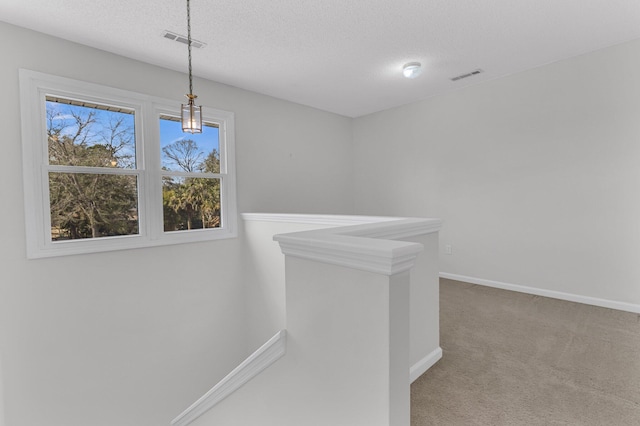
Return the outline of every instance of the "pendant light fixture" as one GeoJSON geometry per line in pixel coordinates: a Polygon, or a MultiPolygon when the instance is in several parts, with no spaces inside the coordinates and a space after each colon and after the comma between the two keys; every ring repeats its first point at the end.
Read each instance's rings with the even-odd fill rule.
{"type": "Polygon", "coordinates": [[[192,44],[191,35],[190,12],[190,0],[186,0],[187,6],[187,34],[188,56],[189,91],[189,93],[185,95],[188,99],[188,104],[181,104],[181,119],[183,132],[196,133],[202,133],[202,106],[195,106],[195,100],[197,96],[193,94],[191,54],[192,44]]]}

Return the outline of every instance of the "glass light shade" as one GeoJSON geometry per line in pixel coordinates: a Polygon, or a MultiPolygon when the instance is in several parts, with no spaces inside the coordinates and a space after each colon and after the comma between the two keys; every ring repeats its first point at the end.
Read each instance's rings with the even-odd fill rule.
{"type": "Polygon", "coordinates": [[[189,99],[188,104],[182,104],[181,109],[181,115],[182,129],[184,132],[195,133],[202,133],[202,107],[194,104],[195,95],[186,95],[189,99]]]}

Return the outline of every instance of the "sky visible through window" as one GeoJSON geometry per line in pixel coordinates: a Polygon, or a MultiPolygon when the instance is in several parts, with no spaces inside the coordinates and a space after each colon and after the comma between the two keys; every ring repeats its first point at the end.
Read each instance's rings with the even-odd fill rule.
{"type": "Polygon", "coordinates": [[[195,143],[196,151],[190,154],[199,162],[205,160],[211,153],[214,149],[219,155],[219,128],[203,123],[203,132],[199,134],[186,133],[182,131],[181,122],[164,119],[160,119],[160,134],[161,156],[162,166],[168,170],[177,171],[187,171],[175,161],[168,156],[166,148],[172,145],[175,146],[182,141],[191,140],[195,143]]]}
{"type": "Polygon", "coordinates": [[[50,237],[52,241],[70,240],[139,234],[138,209],[138,177],[126,171],[136,167],[135,117],[132,110],[93,104],[74,105],[67,102],[81,102],[53,98],[46,101],[48,161],[50,165],[71,167],[65,171],[51,170],[48,174],[49,207],[51,230],[50,237]],[[103,173],[104,168],[126,169],[118,173],[103,173]],[[78,167],[95,169],[89,172],[80,171],[78,167]]]}
{"type": "Polygon", "coordinates": [[[109,155],[114,162],[107,161],[104,165],[121,168],[135,168],[136,159],[135,154],[135,117],[132,111],[123,112],[101,109],[89,106],[81,106],[68,104],[63,99],[58,101],[50,100],[46,102],[48,135],[51,140],[49,146],[50,161],[57,164],[80,166],[102,166],[97,157],[99,153],[94,147],[92,156],[81,156],[75,155],[68,158],[52,157],[55,151],[53,141],[61,144],[66,141],[79,148],[83,146],[87,148],[97,146],[103,146],[102,157],[109,155]]]}
{"type": "MultiPolygon", "coordinates": [[[[78,130],[77,117],[85,118],[92,112],[94,121],[87,129],[87,138],[83,138],[89,146],[97,144],[108,144],[107,137],[112,133],[110,126],[116,120],[120,120],[119,129],[129,137],[127,143],[121,143],[118,149],[118,157],[134,160],[128,162],[120,161],[119,167],[131,168],[135,166],[135,150],[134,115],[129,113],[111,111],[76,105],[64,104],[48,100],[45,104],[51,120],[49,127],[59,127],[61,136],[72,137],[78,130]]],[[[165,148],[185,140],[192,140],[195,144],[191,146],[195,149],[190,154],[197,160],[203,161],[215,150],[219,155],[219,131],[218,127],[204,123],[202,134],[193,134],[183,132],[179,121],[160,119],[160,142],[162,166],[168,170],[177,171],[185,171],[180,165],[166,155],[165,148]]]]}
{"type": "MultiPolygon", "coordinates": [[[[219,130],[216,125],[204,123],[202,134],[183,133],[180,122],[175,117],[159,117],[161,165],[165,173],[163,177],[163,198],[164,230],[168,232],[219,227],[221,223],[220,208],[220,178],[203,175],[220,173],[219,130]]],[[[134,169],[136,165],[136,139],[134,110],[54,97],[47,97],[46,105],[49,164],[78,167],[134,169]]],[[[135,176],[125,174],[83,173],[73,171],[67,173],[49,172],[49,184],[51,231],[52,240],[76,239],[138,234],[138,184],[135,176]]]]}

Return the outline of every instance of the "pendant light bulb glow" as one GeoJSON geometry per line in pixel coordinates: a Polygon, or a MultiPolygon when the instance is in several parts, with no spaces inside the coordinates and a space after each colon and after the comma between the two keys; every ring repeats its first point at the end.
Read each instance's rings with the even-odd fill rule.
{"type": "Polygon", "coordinates": [[[181,119],[183,132],[193,133],[202,133],[202,110],[201,106],[196,106],[195,101],[196,95],[191,94],[187,94],[188,102],[189,103],[181,105],[181,119]]]}
{"type": "Polygon", "coordinates": [[[422,70],[421,63],[417,62],[412,62],[405,64],[403,67],[403,73],[404,77],[413,79],[414,78],[418,77],[422,72],[422,70]]]}

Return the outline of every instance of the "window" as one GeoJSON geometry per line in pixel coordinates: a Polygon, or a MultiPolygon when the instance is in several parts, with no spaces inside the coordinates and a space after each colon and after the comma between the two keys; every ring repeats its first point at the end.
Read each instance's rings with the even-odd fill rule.
{"type": "Polygon", "coordinates": [[[236,236],[235,178],[234,167],[234,117],[232,113],[204,107],[203,134],[182,133],[179,120],[180,103],[135,93],[20,69],[27,250],[29,258],[64,255],[209,240],[236,236]]]}
{"type": "Polygon", "coordinates": [[[215,228],[221,225],[220,209],[220,166],[219,143],[219,128],[216,124],[203,122],[203,133],[183,137],[181,123],[176,117],[160,116],[160,136],[162,175],[164,232],[183,230],[215,228]]]}
{"type": "Polygon", "coordinates": [[[136,169],[135,110],[84,102],[46,95],[45,99],[47,158],[43,165],[47,172],[49,205],[50,239],[56,241],[139,234],[138,205],[138,175],[134,173],[136,169]]]}

